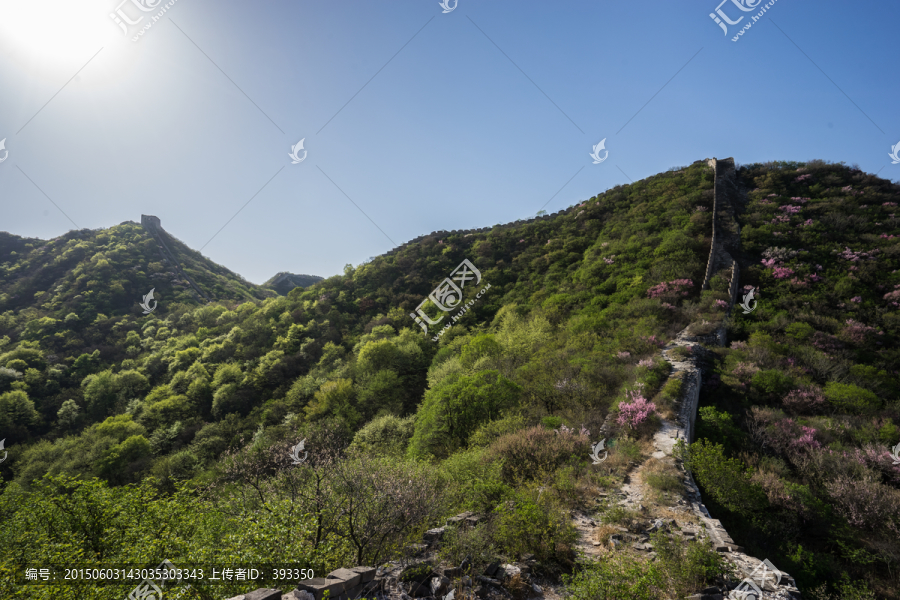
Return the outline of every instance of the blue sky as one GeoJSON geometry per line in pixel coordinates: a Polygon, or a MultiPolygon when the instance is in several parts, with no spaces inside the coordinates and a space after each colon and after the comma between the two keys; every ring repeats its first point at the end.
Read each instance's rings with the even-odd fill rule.
{"type": "Polygon", "coordinates": [[[149,15],[129,30],[131,36],[161,8],[145,13],[127,0],[0,0],[0,136],[9,155],[0,166],[0,230],[48,240],[74,228],[103,228],[154,213],[177,238],[257,284],[282,271],[330,276],[426,232],[488,226],[559,210],[610,188],[704,158],[734,156],[737,163],[818,158],[855,164],[888,179],[900,180],[900,169],[887,155],[900,138],[896,24],[900,19],[898,3],[779,0],[735,43],[730,38],[762,8],[744,13],[728,0],[720,8],[731,20],[745,17],[725,35],[709,16],[719,1],[565,2],[459,0],[454,11],[444,14],[438,0],[359,1],[355,0],[179,0],[135,43],[107,16],[118,7],[132,20],[149,15]],[[609,158],[596,166],[588,153],[604,137],[609,158]],[[287,155],[302,137],[308,155],[296,166],[287,155]]]}

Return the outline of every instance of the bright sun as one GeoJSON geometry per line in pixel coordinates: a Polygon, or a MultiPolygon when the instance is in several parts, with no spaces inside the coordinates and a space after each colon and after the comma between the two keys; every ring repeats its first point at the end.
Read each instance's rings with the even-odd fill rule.
{"type": "Polygon", "coordinates": [[[0,46],[16,58],[25,61],[42,63],[47,66],[86,60],[103,47],[122,39],[124,35],[109,15],[114,11],[116,2],[112,0],[1,0],[0,5],[0,46]]]}

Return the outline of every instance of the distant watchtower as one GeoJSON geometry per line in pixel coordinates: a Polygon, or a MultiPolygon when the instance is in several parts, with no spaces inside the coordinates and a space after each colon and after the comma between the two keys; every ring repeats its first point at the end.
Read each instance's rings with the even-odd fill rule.
{"type": "Polygon", "coordinates": [[[155,216],[141,214],[141,223],[142,227],[151,231],[157,230],[161,228],[161,222],[159,218],[155,216]]]}

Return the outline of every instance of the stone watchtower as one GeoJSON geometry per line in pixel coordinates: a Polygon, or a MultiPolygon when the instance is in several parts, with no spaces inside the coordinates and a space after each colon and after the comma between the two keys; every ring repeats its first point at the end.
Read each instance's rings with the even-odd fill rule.
{"type": "Polygon", "coordinates": [[[141,225],[146,229],[150,231],[161,229],[161,222],[159,218],[155,216],[141,214],[141,225]]]}

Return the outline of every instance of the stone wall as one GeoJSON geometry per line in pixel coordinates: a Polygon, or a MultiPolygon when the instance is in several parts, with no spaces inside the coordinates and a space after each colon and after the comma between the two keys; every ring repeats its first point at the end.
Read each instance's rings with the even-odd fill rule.
{"type": "MultiPolygon", "coordinates": [[[[709,352],[699,344],[716,345],[722,347],[726,344],[726,332],[724,324],[715,334],[707,336],[691,336],[686,328],[662,350],[662,357],[672,365],[672,376],[682,378],[682,392],[675,421],[663,420],[661,429],[654,437],[657,458],[672,456],[679,438],[689,444],[695,440],[699,395],[703,379],[702,365],[709,352]],[[684,359],[671,353],[676,347],[692,347],[692,352],[684,359]]],[[[739,288],[740,268],[730,253],[738,254],[740,247],[740,230],[735,217],[736,188],[733,158],[718,160],[714,158],[707,161],[716,172],[713,217],[713,240],[702,290],[709,288],[709,280],[719,269],[730,268],[729,296],[730,300],[729,311],[733,309],[739,288]]],[[[689,498],[688,508],[702,523],[713,546],[745,576],[749,576],[763,561],[745,554],[742,547],[734,542],[719,520],[714,519],[704,504],[697,485],[680,460],[676,458],[676,462],[684,473],[684,482],[689,498]]],[[[794,579],[782,571],[779,585],[770,582],[763,590],[765,599],[801,598],[794,579]]]]}
{"type": "Polygon", "coordinates": [[[175,268],[179,275],[189,282],[198,297],[197,300],[204,299],[208,302],[210,299],[200,288],[181,266],[165,242],[163,234],[169,234],[162,228],[160,218],[150,215],[141,215],[141,224],[144,229],[150,233],[157,242],[159,248],[163,258],[169,261],[175,268]]]}

